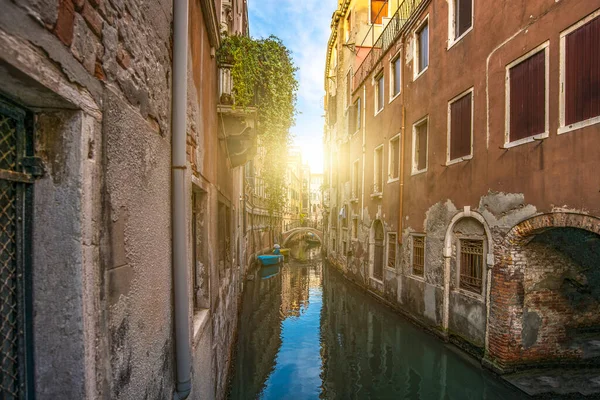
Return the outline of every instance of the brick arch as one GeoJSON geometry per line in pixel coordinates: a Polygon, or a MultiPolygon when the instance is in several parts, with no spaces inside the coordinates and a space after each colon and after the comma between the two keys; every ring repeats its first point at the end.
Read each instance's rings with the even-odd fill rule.
{"type": "Polygon", "coordinates": [[[532,361],[523,361],[523,349],[521,340],[523,332],[522,321],[524,317],[526,295],[525,276],[527,261],[525,248],[536,235],[552,229],[561,228],[575,228],[594,233],[600,236],[600,218],[583,214],[567,212],[557,212],[538,215],[520,222],[510,229],[506,235],[496,247],[496,260],[492,273],[492,282],[490,306],[489,327],[489,341],[486,351],[486,361],[501,371],[509,370],[520,363],[532,361]]]}
{"type": "Polygon", "coordinates": [[[298,227],[282,233],[282,246],[285,247],[290,239],[294,236],[300,233],[310,232],[315,234],[318,238],[322,245],[323,243],[323,232],[314,228],[306,227],[298,227]]]}

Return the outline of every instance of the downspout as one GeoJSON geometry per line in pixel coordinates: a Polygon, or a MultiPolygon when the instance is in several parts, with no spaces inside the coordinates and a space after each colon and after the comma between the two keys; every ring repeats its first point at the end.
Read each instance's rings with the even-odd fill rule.
{"type": "Polygon", "coordinates": [[[188,254],[186,233],[187,223],[186,218],[187,200],[185,183],[186,165],[186,124],[187,102],[187,62],[188,40],[188,0],[174,0],[173,45],[173,78],[172,101],[172,248],[174,307],[176,373],[176,389],[173,396],[174,400],[184,400],[189,396],[191,389],[191,357],[189,311],[189,287],[188,282],[187,259],[188,254]]]}
{"type": "MultiPolygon", "coordinates": [[[[400,164],[400,181],[399,200],[398,231],[397,239],[400,246],[403,244],[403,210],[404,200],[403,196],[404,192],[404,172],[406,139],[405,124],[405,118],[406,111],[404,95],[405,90],[401,87],[402,115],[401,135],[400,164]]],[[[405,45],[404,47],[405,36],[402,36],[402,52],[400,57],[402,57],[402,76],[404,76],[404,57],[405,45]]]]}

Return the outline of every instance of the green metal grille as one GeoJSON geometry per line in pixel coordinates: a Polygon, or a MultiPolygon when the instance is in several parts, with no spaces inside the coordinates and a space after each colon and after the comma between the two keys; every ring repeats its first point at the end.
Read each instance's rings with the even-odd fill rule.
{"type": "Polygon", "coordinates": [[[24,271],[22,252],[23,244],[23,209],[26,184],[18,181],[17,175],[23,173],[20,163],[24,155],[25,145],[24,111],[0,100],[0,179],[0,345],[0,399],[25,399],[27,390],[26,376],[25,318],[24,271]]]}

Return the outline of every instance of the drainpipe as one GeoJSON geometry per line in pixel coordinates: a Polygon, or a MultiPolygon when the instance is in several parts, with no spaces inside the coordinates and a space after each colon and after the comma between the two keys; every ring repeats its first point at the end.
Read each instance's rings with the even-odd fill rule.
{"type": "Polygon", "coordinates": [[[176,390],[173,396],[174,400],[184,400],[189,396],[191,389],[191,360],[188,281],[187,260],[188,251],[186,233],[187,223],[186,219],[187,199],[185,184],[186,162],[187,66],[188,36],[188,0],[174,0],[173,47],[172,132],[172,248],[174,307],[176,374],[176,390]]]}
{"type": "MultiPolygon", "coordinates": [[[[400,155],[400,177],[399,200],[398,232],[397,239],[399,245],[403,245],[403,223],[404,189],[405,147],[406,141],[405,118],[406,110],[404,97],[405,89],[401,87],[402,115],[401,137],[400,146],[401,144],[400,155]]],[[[405,54],[406,47],[405,46],[405,36],[402,37],[401,51],[402,63],[401,61],[402,69],[402,76],[404,76],[405,54]]]]}

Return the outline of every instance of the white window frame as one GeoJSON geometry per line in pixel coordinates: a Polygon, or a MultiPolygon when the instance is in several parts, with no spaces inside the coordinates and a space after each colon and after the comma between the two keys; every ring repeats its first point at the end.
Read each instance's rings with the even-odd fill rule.
{"type": "Polygon", "coordinates": [[[428,166],[428,158],[429,136],[429,114],[419,120],[413,124],[412,135],[412,153],[411,164],[412,164],[411,171],[412,169],[411,176],[412,176],[427,172],[428,166]],[[427,124],[427,136],[426,161],[426,165],[424,169],[420,170],[417,169],[418,164],[415,159],[416,153],[417,143],[416,141],[417,127],[423,124],[425,121],[427,124]]]}
{"type": "Polygon", "coordinates": [[[384,110],[385,100],[385,92],[382,96],[383,100],[381,104],[379,104],[379,80],[383,78],[383,83],[381,87],[384,91],[385,85],[385,75],[383,69],[378,72],[378,73],[374,75],[373,81],[374,91],[374,116],[376,116],[384,110]],[[380,108],[377,106],[381,106],[380,108]]]}
{"type": "Polygon", "coordinates": [[[402,64],[401,51],[398,51],[390,60],[390,64],[389,73],[390,77],[389,92],[390,97],[389,104],[394,100],[399,97],[402,91],[402,68],[401,70],[402,64]],[[394,95],[395,77],[395,67],[394,65],[396,61],[400,61],[400,89],[398,93],[394,95]]]}
{"type": "Polygon", "coordinates": [[[377,178],[376,171],[376,163],[375,165],[377,151],[381,151],[381,187],[380,187],[378,192],[373,192],[371,193],[371,197],[380,197],[383,195],[384,179],[383,180],[384,174],[384,169],[383,156],[384,156],[383,152],[384,144],[382,143],[374,148],[373,153],[374,157],[373,158],[374,165],[373,172],[373,188],[375,187],[376,179],[377,178]]]}
{"type": "Polygon", "coordinates": [[[359,177],[356,173],[355,175],[355,170],[354,165],[358,165],[357,171],[360,173],[360,158],[358,158],[352,163],[351,182],[351,202],[356,202],[358,201],[359,179],[358,181],[359,177]],[[354,186],[356,183],[356,189],[354,186]]]}
{"type": "Polygon", "coordinates": [[[447,143],[446,166],[447,166],[461,162],[471,160],[473,157],[473,134],[474,126],[473,128],[474,118],[474,88],[472,87],[452,98],[448,103],[447,120],[447,143]],[[466,156],[460,157],[456,159],[450,159],[451,155],[451,106],[457,101],[461,99],[470,93],[471,95],[471,116],[470,149],[470,153],[466,156]]]}
{"type": "Polygon", "coordinates": [[[410,267],[409,275],[411,278],[422,281],[425,281],[427,255],[426,251],[427,247],[427,237],[425,233],[414,233],[410,235],[411,240],[410,243],[410,252],[409,269],[410,267]],[[423,238],[423,276],[417,275],[414,274],[413,266],[414,264],[413,259],[414,261],[414,244],[413,239],[417,237],[423,238]]]}
{"type": "Polygon", "coordinates": [[[594,12],[576,23],[560,33],[560,83],[559,106],[559,127],[557,133],[558,135],[600,123],[600,116],[598,116],[571,124],[567,126],[565,124],[565,114],[566,100],[565,95],[566,59],[566,36],[597,17],[600,16],[600,8],[594,12]]]}
{"type": "Polygon", "coordinates": [[[448,42],[447,51],[451,48],[457,43],[463,39],[467,34],[473,30],[474,23],[475,5],[475,1],[471,0],[472,4],[471,20],[471,24],[470,28],[465,31],[462,35],[456,37],[456,33],[455,29],[456,25],[456,17],[455,2],[456,0],[449,0],[448,3],[449,7],[448,8],[449,12],[448,17],[448,42]]]}
{"type": "Polygon", "coordinates": [[[384,269],[386,269],[390,271],[396,271],[398,262],[398,257],[397,232],[388,232],[386,233],[385,260],[384,269]],[[396,235],[396,240],[394,240],[395,252],[395,256],[396,260],[395,261],[394,267],[393,269],[388,266],[389,258],[390,234],[391,235],[396,235]]]}
{"type": "Polygon", "coordinates": [[[399,180],[399,171],[395,171],[397,172],[397,177],[393,178],[392,177],[392,156],[391,158],[392,150],[393,146],[392,148],[391,142],[397,140],[398,142],[398,153],[396,157],[398,161],[398,167],[400,167],[400,159],[399,161],[400,155],[400,133],[396,134],[396,135],[389,139],[388,146],[388,178],[387,183],[391,183],[395,182],[399,180]]]}
{"type": "Polygon", "coordinates": [[[549,98],[550,74],[549,67],[550,61],[549,56],[549,41],[547,41],[512,62],[506,66],[505,91],[505,124],[504,147],[505,149],[533,142],[537,140],[542,140],[549,137],[549,98]],[[545,51],[545,129],[543,133],[520,139],[510,142],[510,93],[510,70],[515,66],[542,51],[545,51]]]}
{"type": "Polygon", "coordinates": [[[427,49],[428,53],[428,64],[422,71],[418,72],[419,64],[419,33],[425,25],[429,25],[429,13],[424,18],[417,26],[413,33],[413,81],[415,81],[428,70],[430,63],[430,57],[429,59],[430,51],[430,29],[428,29],[428,45],[427,49]]]}

